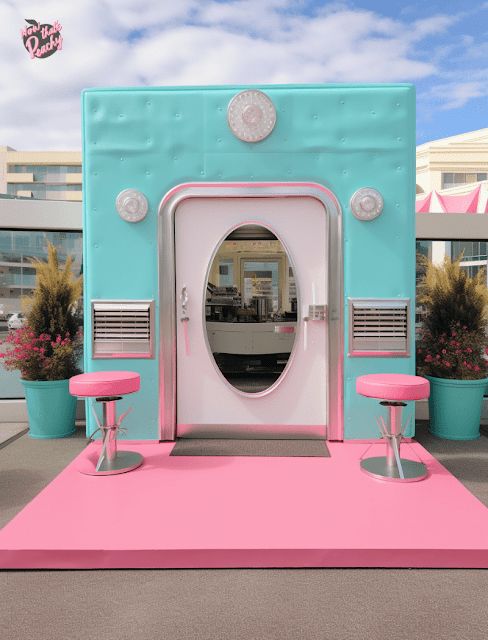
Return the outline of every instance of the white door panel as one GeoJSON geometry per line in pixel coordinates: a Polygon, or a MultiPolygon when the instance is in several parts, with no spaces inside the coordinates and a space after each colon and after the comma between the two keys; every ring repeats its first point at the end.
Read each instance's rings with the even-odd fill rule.
{"type": "MultiPolygon", "coordinates": [[[[175,216],[177,344],[177,435],[206,434],[215,431],[232,438],[247,424],[253,434],[281,433],[282,437],[302,431],[305,438],[309,433],[324,436],[327,422],[327,323],[319,321],[304,322],[310,304],[327,304],[327,214],[322,203],[311,197],[261,198],[190,198],[177,205],[175,216]],[[244,224],[259,224],[272,230],[285,247],[292,263],[298,292],[298,320],[294,346],[286,371],[272,388],[261,394],[245,394],[234,389],[220,373],[208,348],[205,317],[205,297],[207,273],[216,251],[231,230],[244,224]],[[180,293],[185,286],[188,297],[187,309],[189,322],[181,322],[180,293]]],[[[275,338],[289,343],[290,335],[275,334],[275,338]]],[[[240,339],[245,350],[247,337],[243,334],[240,339]]],[[[209,341],[227,338],[211,336],[209,341]]],[[[261,336],[253,336],[258,344],[261,336]]],[[[235,324],[237,332],[242,328],[235,324]]]]}

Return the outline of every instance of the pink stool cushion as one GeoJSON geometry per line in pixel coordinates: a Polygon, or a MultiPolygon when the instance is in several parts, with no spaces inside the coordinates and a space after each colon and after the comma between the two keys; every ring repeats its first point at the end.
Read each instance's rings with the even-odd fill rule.
{"type": "Polygon", "coordinates": [[[422,377],[404,374],[370,374],[361,376],[356,379],[356,392],[364,396],[385,400],[396,401],[403,401],[418,400],[428,398],[430,394],[430,384],[428,380],[422,377]]]}
{"type": "Polygon", "coordinates": [[[140,374],[129,371],[98,371],[100,372],[84,373],[80,374],[71,378],[69,382],[69,390],[71,395],[82,397],[103,397],[129,394],[138,391],[140,387],[140,374]]]}

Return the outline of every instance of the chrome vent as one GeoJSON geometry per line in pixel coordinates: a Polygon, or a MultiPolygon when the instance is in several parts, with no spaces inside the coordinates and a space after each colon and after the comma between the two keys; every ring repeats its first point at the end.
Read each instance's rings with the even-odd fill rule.
{"type": "Polygon", "coordinates": [[[92,301],[92,348],[93,358],[123,358],[128,357],[149,358],[153,356],[153,345],[154,301],[101,301],[92,301]]]}
{"type": "Polygon", "coordinates": [[[409,356],[409,330],[410,324],[409,299],[349,299],[349,356],[409,356]]]}

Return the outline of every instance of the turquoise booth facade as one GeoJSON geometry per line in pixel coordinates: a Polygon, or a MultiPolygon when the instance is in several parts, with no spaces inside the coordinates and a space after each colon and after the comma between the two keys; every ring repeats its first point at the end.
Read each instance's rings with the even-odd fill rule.
{"type": "MultiPolygon", "coordinates": [[[[344,359],[343,363],[344,439],[366,439],[379,437],[375,417],[380,412],[377,401],[356,395],[355,380],[358,375],[380,372],[415,373],[414,325],[415,303],[415,90],[410,84],[392,85],[338,85],[105,88],[86,89],[82,92],[85,343],[85,371],[128,369],[141,373],[141,391],[121,401],[120,412],[130,405],[135,409],[125,421],[130,439],[159,440],[159,380],[158,357],[159,315],[158,282],[158,210],[164,195],[178,184],[204,182],[315,182],[327,188],[337,197],[342,210],[344,359]],[[154,358],[93,359],[92,352],[91,300],[150,299],[155,300],[154,358]],[[410,355],[401,357],[349,357],[348,298],[410,298],[410,355]],[[268,95],[277,110],[276,126],[269,137],[258,143],[245,143],[234,136],[227,123],[227,106],[236,93],[247,88],[260,89],[268,95]],[[363,186],[377,189],[384,198],[384,212],[374,221],[362,222],[352,215],[349,202],[354,192],[363,186]],[[143,221],[130,225],[118,216],[115,206],[116,196],[126,188],[138,189],[148,198],[149,210],[143,221]]],[[[87,432],[95,430],[88,410],[87,432]]],[[[412,404],[405,410],[405,419],[415,409],[412,404]]]]}

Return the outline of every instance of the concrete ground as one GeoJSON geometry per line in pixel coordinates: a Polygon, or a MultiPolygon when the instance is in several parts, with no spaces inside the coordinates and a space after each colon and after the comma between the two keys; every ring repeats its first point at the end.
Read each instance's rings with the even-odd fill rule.
{"type": "MultiPolygon", "coordinates": [[[[133,640],[158,638],[173,640],[296,640],[420,640],[431,638],[442,640],[484,640],[488,635],[488,570],[403,570],[361,569],[253,570],[2,571],[0,574],[0,637],[10,640],[133,640]]],[[[39,441],[23,435],[0,449],[0,526],[4,525],[54,477],[86,444],[81,433],[68,439],[39,441]]],[[[418,440],[453,473],[488,506],[488,436],[472,442],[449,442],[432,438],[423,424],[418,426],[418,440]]]]}

